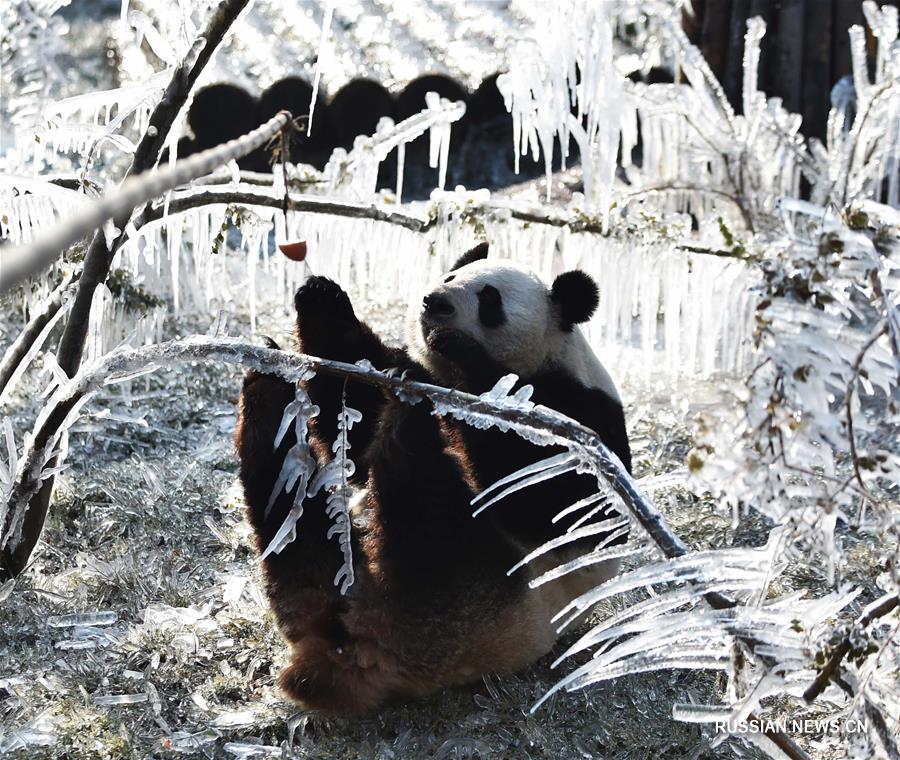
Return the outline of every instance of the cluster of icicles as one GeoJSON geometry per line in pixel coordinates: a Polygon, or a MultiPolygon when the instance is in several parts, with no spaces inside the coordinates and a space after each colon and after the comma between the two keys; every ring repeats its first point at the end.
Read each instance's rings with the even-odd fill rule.
{"type": "MultiPolygon", "coordinates": [[[[424,234],[387,223],[310,214],[287,213],[266,206],[240,209],[240,243],[231,227],[232,217],[227,206],[208,206],[144,226],[125,244],[117,263],[148,291],[168,299],[176,313],[247,307],[254,330],[260,307],[289,307],[293,290],[310,271],[335,277],[361,298],[383,302],[408,302],[466,246],[487,238],[495,255],[527,263],[548,278],[565,268],[580,267],[595,277],[602,288],[600,309],[586,330],[593,345],[621,377],[661,371],[669,375],[709,375],[740,372],[746,367],[751,321],[753,276],[741,261],[685,253],[671,236],[627,232],[603,237],[562,227],[513,220],[484,194],[459,192],[437,196],[432,204],[403,205],[412,215],[440,217],[424,234]],[[273,230],[278,238],[306,240],[311,255],[303,266],[273,254],[273,230]],[[485,208],[477,228],[453,210],[474,205],[485,208]],[[211,255],[239,246],[244,262],[232,255],[211,255]]],[[[626,93],[612,56],[611,25],[602,7],[593,9],[591,19],[599,35],[577,34],[531,59],[537,68],[530,73],[514,69],[498,83],[514,119],[518,151],[538,150],[551,156],[554,140],[577,136],[585,175],[585,196],[577,203],[606,223],[613,194],[615,145],[621,134],[625,166],[639,135],[643,142],[643,169],[629,168],[635,189],[699,171],[685,156],[699,155],[684,126],[685,113],[713,101],[697,51],[687,46],[682,65],[692,86],[664,86],[672,108],[626,93]],[[549,70],[562,70],[566,76],[542,89],[525,85],[541,80],[549,70]],[[575,87],[577,60],[581,82],[575,87]]],[[[463,116],[464,106],[432,98],[421,115],[358,140],[351,153],[337,152],[323,174],[322,195],[372,202],[378,163],[395,147],[402,163],[404,145],[429,130],[432,162],[445,178],[451,124],[463,116]]],[[[77,112],[79,121],[91,120],[85,110],[95,109],[94,120],[108,129],[130,112],[138,119],[161,92],[160,80],[145,87],[68,102],[58,112],[77,112]]],[[[691,189],[642,199],[643,209],[702,213],[701,227],[718,216],[737,226],[741,221],[731,202],[691,189]]],[[[6,220],[4,233],[21,239],[39,216],[28,208],[6,220]]],[[[723,165],[703,156],[710,188],[725,182],[723,165]]],[[[78,193],[53,187],[53,198],[77,203],[78,193]]],[[[59,201],[52,203],[42,218],[68,215],[59,201]]],[[[272,188],[259,190],[279,196],[280,184],[277,174],[272,188]]],[[[575,10],[554,21],[575,23],[575,10]]],[[[24,204],[37,208],[39,192],[24,204]]],[[[670,220],[673,228],[685,225],[682,217],[670,220]]],[[[781,179],[770,190],[788,189],[781,179]]],[[[237,181],[216,188],[236,190],[237,181]]]]}

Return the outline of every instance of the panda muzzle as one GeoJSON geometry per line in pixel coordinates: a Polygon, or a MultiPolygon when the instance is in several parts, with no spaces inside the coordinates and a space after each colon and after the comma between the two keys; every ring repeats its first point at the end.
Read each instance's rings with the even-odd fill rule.
{"type": "Polygon", "coordinates": [[[432,293],[425,296],[423,300],[423,316],[435,320],[445,320],[452,316],[456,310],[452,303],[447,297],[437,293],[432,293]]]}

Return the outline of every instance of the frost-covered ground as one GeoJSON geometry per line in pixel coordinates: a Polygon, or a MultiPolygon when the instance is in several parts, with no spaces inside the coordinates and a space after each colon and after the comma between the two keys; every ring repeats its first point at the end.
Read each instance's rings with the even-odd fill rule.
{"type": "MultiPolygon", "coordinates": [[[[532,715],[529,708],[558,678],[547,657],[528,670],[442,693],[424,702],[389,709],[366,720],[332,720],[300,712],[282,700],[274,683],[286,651],[267,611],[237,483],[232,439],[240,373],[229,367],[207,366],[158,373],[108,391],[119,398],[98,398],[72,438],[71,468],[58,480],[56,502],[38,551],[0,609],[0,751],[19,757],[266,757],[365,758],[473,757],[556,758],[734,757],[733,742],[713,749],[699,727],[670,720],[674,702],[714,703],[725,682],[714,674],[674,671],[623,678],[578,693],[558,695],[532,715]]],[[[623,378],[638,477],[680,470],[689,446],[691,414],[714,395],[714,387],[640,387],[623,378]]],[[[695,548],[764,542],[765,526],[735,536],[728,521],[679,488],[656,493],[656,498],[677,531],[695,548]]],[[[396,341],[402,314],[401,303],[385,307],[363,306],[364,315],[396,341]]],[[[264,312],[259,329],[288,344],[290,320],[264,312]]],[[[207,325],[167,322],[168,337],[207,325]]],[[[861,578],[874,549],[861,547],[858,558],[861,578]]],[[[816,589],[822,577],[791,578],[798,586],[816,589]]]]}
{"type": "MultiPolygon", "coordinates": [[[[59,482],[54,512],[32,564],[3,605],[0,644],[2,704],[18,706],[0,715],[0,747],[10,751],[22,739],[21,757],[143,757],[175,754],[218,757],[278,754],[283,743],[298,757],[463,757],[476,750],[492,757],[643,757],[648,749],[669,757],[712,756],[698,729],[668,720],[672,700],[709,701],[716,679],[677,673],[629,678],[580,694],[561,696],[532,716],[527,711],[555,679],[546,659],[526,672],[447,692],[423,703],[389,710],[366,721],[335,721],[301,714],[281,700],[273,683],[285,652],[262,597],[239,492],[232,441],[239,374],[231,369],[205,367],[164,373],[133,383],[131,421],[99,417],[73,438],[72,467],[59,482]]],[[[630,403],[639,472],[654,471],[683,457],[686,444],[681,414],[630,403]]],[[[728,531],[720,519],[694,509],[688,521],[675,501],[670,510],[677,523],[704,521],[704,537],[716,540],[728,531]]]]}

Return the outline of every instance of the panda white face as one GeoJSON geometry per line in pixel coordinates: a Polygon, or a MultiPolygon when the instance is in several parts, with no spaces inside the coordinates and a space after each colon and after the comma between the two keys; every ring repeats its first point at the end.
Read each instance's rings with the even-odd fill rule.
{"type": "Polygon", "coordinates": [[[552,331],[560,332],[554,318],[550,290],[535,273],[511,261],[477,260],[449,272],[428,288],[422,301],[411,306],[408,323],[408,336],[410,348],[416,358],[442,379],[448,380],[449,368],[441,357],[429,349],[425,339],[433,330],[446,329],[457,330],[476,340],[495,359],[520,376],[529,376],[545,364],[552,341],[547,334],[552,331]]]}
{"type": "Polygon", "coordinates": [[[591,318],[599,303],[599,289],[591,276],[576,270],[560,274],[549,287],[532,271],[510,260],[487,259],[488,245],[483,243],[464,254],[450,271],[428,287],[421,302],[411,304],[407,322],[408,343],[411,356],[428,368],[438,381],[448,385],[453,383],[455,368],[447,359],[429,347],[427,338],[437,330],[457,330],[475,340],[490,356],[523,379],[551,367],[566,372],[587,387],[599,388],[621,403],[615,384],[577,326],[591,318]]]}

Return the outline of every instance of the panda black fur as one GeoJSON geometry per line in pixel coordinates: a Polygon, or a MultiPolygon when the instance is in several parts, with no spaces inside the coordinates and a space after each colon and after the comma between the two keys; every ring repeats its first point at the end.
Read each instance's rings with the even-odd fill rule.
{"type": "MultiPolygon", "coordinates": [[[[557,452],[528,443],[513,433],[476,429],[436,415],[428,402],[408,405],[367,385],[346,383],[347,405],[362,412],[362,421],[349,432],[359,496],[352,543],[357,579],[345,597],[332,584],[342,559],[336,542],[324,540],[329,525],[322,493],[305,501],[296,541],[264,561],[270,605],[294,656],[279,680],[288,696],[306,707],[344,714],[366,713],[388,702],[424,696],[441,688],[524,667],[550,650],[556,637],[550,619],[564,603],[618,572],[616,561],[595,565],[530,590],[528,580],[597,543],[602,534],[508,576],[506,572],[530,550],[563,532],[571,522],[551,523],[554,514],[597,490],[594,478],[570,473],[513,493],[473,520],[470,502],[479,491],[510,473],[557,452]]],[[[630,470],[630,455],[621,402],[612,381],[575,325],[588,319],[597,306],[597,285],[583,272],[565,272],[548,288],[536,275],[508,261],[488,260],[486,243],[466,253],[410,312],[408,350],[388,348],[355,314],[346,293],[330,280],[313,276],[295,295],[299,349],[312,355],[349,362],[367,359],[378,369],[399,368],[422,380],[481,394],[511,371],[534,388],[533,401],[564,413],[596,431],[630,470]]],[[[294,398],[293,386],[272,376],[250,373],[244,381],[236,439],[248,512],[260,551],[269,543],[290,508],[294,495],[283,494],[266,510],[284,455],[296,441],[289,433],[273,455],[273,443],[285,406],[294,398]]],[[[310,441],[318,460],[330,458],[345,382],[319,374],[307,383],[307,392],[321,411],[311,424],[310,441]]]]}

